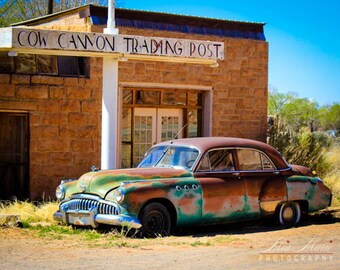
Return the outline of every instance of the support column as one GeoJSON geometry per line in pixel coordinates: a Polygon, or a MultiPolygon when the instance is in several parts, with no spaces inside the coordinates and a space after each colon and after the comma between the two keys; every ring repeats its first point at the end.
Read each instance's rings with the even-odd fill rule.
{"type": "MultiPolygon", "coordinates": [[[[118,59],[105,57],[103,59],[103,74],[102,81],[103,79],[102,100],[102,131],[101,154],[101,170],[114,169],[117,167],[117,160],[118,130],[117,131],[118,118],[118,59]]],[[[104,29],[104,33],[107,34],[118,35],[118,30],[115,26],[114,9],[114,1],[110,0],[108,7],[108,17],[107,28],[104,29]]]]}
{"type": "Polygon", "coordinates": [[[111,169],[115,169],[117,166],[116,157],[117,153],[117,141],[118,133],[117,135],[118,111],[118,63],[117,59],[107,58],[103,58],[103,74],[102,109],[102,131],[101,154],[101,170],[111,169]]]}

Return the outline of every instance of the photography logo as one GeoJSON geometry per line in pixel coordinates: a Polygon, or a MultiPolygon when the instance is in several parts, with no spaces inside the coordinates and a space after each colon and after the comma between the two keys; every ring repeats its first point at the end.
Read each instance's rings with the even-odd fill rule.
{"type": "Polygon", "coordinates": [[[298,245],[288,240],[277,240],[272,246],[265,250],[259,253],[259,261],[276,262],[308,262],[329,261],[333,261],[333,254],[332,250],[333,242],[332,240],[324,240],[313,238],[307,243],[302,245],[300,244],[298,245]]]}

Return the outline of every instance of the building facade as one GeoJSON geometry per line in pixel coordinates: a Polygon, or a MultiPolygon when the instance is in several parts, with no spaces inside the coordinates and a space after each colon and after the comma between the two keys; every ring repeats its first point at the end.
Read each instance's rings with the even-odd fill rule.
{"type": "MultiPolygon", "coordinates": [[[[240,137],[266,141],[268,85],[268,46],[263,33],[264,24],[202,18],[151,12],[116,9],[116,25],[120,34],[138,36],[220,42],[224,43],[224,58],[213,64],[174,61],[170,58],[163,61],[148,59],[119,59],[118,70],[118,130],[117,167],[130,167],[136,165],[146,150],[155,143],[176,137],[223,136],[240,137]]],[[[7,48],[0,48],[0,119],[1,183],[0,199],[8,199],[13,196],[23,199],[53,198],[55,188],[62,179],[75,178],[90,170],[92,166],[100,167],[101,153],[101,134],[103,58],[94,56],[71,55],[46,54],[34,53],[11,53],[7,48]]],[[[101,33],[106,26],[107,8],[88,5],[67,11],[20,23],[15,27],[27,27],[31,29],[101,33]]],[[[172,50],[175,54],[177,49],[169,43],[159,44],[163,50],[172,50]]],[[[29,37],[31,43],[45,42],[42,38],[33,34],[29,37]]],[[[191,48],[201,54],[210,52],[207,47],[191,48]]],[[[153,50],[145,44],[143,50],[153,50]]]]}

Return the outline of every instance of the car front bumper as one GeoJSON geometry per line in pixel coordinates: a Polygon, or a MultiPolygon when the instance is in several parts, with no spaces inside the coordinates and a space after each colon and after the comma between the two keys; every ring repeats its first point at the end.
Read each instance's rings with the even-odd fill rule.
{"type": "Polygon", "coordinates": [[[104,224],[116,226],[125,226],[137,229],[142,226],[139,220],[135,218],[124,215],[118,215],[96,214],[93,210],[89,212],[85,211],[72,212],[58,211],[54,213],[53,217],[56,221],[64,223],[68,225],[91,226],[94,228],[98,227],[99,224],[104,224]]]}
{"type": "Polygon", "coordinates": [[[55,221],[61,222],[68,225],[91,226],[94,228],[98,227],[99,224],[104,224],[116,226],[124,226],[137,229],[142,226],[138,218],[133,217],[125,214],[121,214],[118,206],[114,203],[101,199],[96,196],[90,195],[77,195],[61,203],[59,210],[54,213],[53,217],[55,221]]]}

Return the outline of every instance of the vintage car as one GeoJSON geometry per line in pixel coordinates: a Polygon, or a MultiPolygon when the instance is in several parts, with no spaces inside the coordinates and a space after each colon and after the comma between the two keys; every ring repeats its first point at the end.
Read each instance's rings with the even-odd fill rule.
{"type": "Polygon", "coordinates": [[[328,207],[331,203],[332,196],[330,190],[325,186],[320,178],[314,176],[310,169],[300,166],[287,164],[278,151],[267,144],[249,139],[214,137],[181,139],[161,143],[154,146],[147,152],[137,168],[113,170],[93,171],[83,175],[76,181],[63,182],[57,187],[56,195],[60,200],[60,208],[54,215],[55,220],[68,224],[97,227],[100,223],[118,226],[127,226],[138,229],[143,237],[168,236],[175,227],[225,223],[249,220],[255,220],[274,215],[282,226],[295,226],[300,220],[301,214],[315,211],[328,207]]]}

